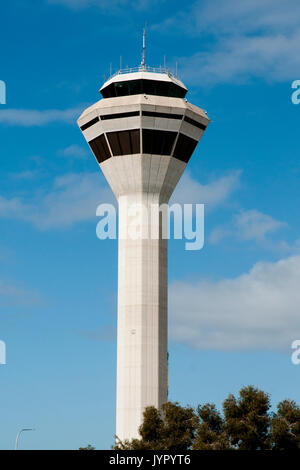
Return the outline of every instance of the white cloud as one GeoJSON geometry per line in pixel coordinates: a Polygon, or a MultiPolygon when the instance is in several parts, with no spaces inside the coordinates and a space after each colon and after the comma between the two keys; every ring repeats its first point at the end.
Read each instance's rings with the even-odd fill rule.
{"type": "Polygon", "coordinates": [[[252,77],[257,77],[277,81],[292,80],[298,76],[300,65],[300,58],[297,52],[300,39],[300,4],[298,0],[291,0],[287,3],[280,0],[214,0],[203,0],[195,2],[189,7],[164,20],[162,24],[154,26],[156,29],[165,30],[181,31],[185,34],[193,36],[193,47],[197,42],[199,36],[200,49],[191,56],[178,59],[183,78],[194,84],[204,85],[228,82],[237,82],[245,81],[252,77]],[[209,40],[203,38],[207,33],[209,40]]]}
{"type": "Polygon", "coordinates": [[[33,198],[27,197],[20,198],[16,197],[10,199],[0,196],[0,217],[26,221],[31,223],[39,229],[43,230],[62,227],[68,227],[75,223],[89,220],[95,217],[96,209],[97,205],[101,202],[112,203],[114,202],[112,193],[109,187],[101,182],[101,172],[87,173],[68,174],[55,179],[49,191],[39,190],[33,198]]]}
{"type": "Polygon", "coordinates": [[[62,149],[58,151],[58,155],[65,157],[68,157],[76,159],[84,159],[88,156],[89,152],[85,149],[75,144],[73,145],[71,145],[64,149],[62,149]]]}
{"type": "Polygon", "coordinates": [[[265,242],[267,236],[287,226],[287,223],[279,221],[266,214],[261,213],[257,210],[241,210],[238,214],[234,215],[232,222],[228,226],[218,227],[214,229],[210,235],[210,242],[215,244],[227,237],[232,237],[242,241],[246,241],[253,240],[260,243],[265,242]]]}
{"type": "Polygon", "coordinates": [[[260,31],[282,31],[289,32],[293,29],[299,29],[299,24],[300,6],[298,0],[289,0],[288,5],[280,0],[242,0],[244,1],[236,0],[215,0],[212,2],[208,0],[201,0],[194,3],[187,14],[188,26],[199,33],[208,30],[216,34],[233,33],[250,33],[260,31]]]}
{"type": "Polygon", "coordinates": [[[6,109],[0,110],[0,123],[7,125],[22,126],[26,127],[37,126],[43,126],[48,124],[57,122],[61,123],[74,124],[76,120],[81,113],[83,108],[72,108],[64,110],[39,110],[17,109],[6,109]]]}
{"type": "Polygon", "coordinates": [[[176,188],[170,202],[171,204],[176,203],[184,204],[185,203],[205,203],[207,210],[212,209],[228,200],[235,190],[239,189],[241,172],[240,170],[236,170],[223,177],[216,179],[205,185],[192,178],[188,170],[183,175],[176,188]]]}
{"type": "Polygon", "coordinates": [[[226,38],[218,43],[209,52],[199,52],[190,57],[180,59],[180,67],[182,71],[182,76],[191,83],[202,85],[212,85],[225,82],[229,83],[246,81],[253,77],[263,78],[269,81],[279,81],[292,80],[298,76],[300,65],[300,56],[296,53],[300,38],[300,30],[291,35],[287,36],[281,34],[260,36],[242,37],[244,36],[226,38]]]}
{"type": "Polygon", "coordinates": [[[244,210],[234,217],[236,228],[237,226],[238,235],[241,239],[248,240],[254,239],[258,241],[264,240],[267,235],[276,231],[286,226],[287,225],[283,222],[278,221],[270,216],[262,213],[256,210],[244,210]]]}
{"type": "Polygon", "coordinates": [[[153,25],[151,29],[175,29],[194,36],[200,36],[204,33],[214,34],[216,37],[232,35],[272,32],[283,32],[288,33],[299,29],[299,25],[300,5],[298,0],[289,0],[289,6],[280,0],[235,0],[198,0],[189,5],[183,5],[182,10],[177,11],[171,16],[165,19],[161,23],[153,25]]]}
{"type": "Polygon", "coordinates": [[[292,340],[300,338],[300,316],[299,312],[300,304],[300,256],[293,256],[274,263],[262,262],[255,264],[250,272],[233,279],[225,279],[216,282],[203,280],[193,285],[189,282],[173,282],[170,287],[170,332],[173,339],[199,349],[228,351],[233,350],[273,350],[289,352],[292,340]]]}
{"type": "Polygon", "coordinates": [[[31,306],[40,303],[41,299],[38,293],[34,291],[30,291],[25,289],[21,287],[17,287],[16,285],[0,280],[0,305],[5,306],[31,306]]]}
{"type": "Polygon", "coordinates": [[[12,179],[17,180],[21,180],[26,181],[31,180],[35,178],[40,174],[40,170],[26,170],[16,173],[11,173],[10,175],[12,179]]]}
{"type": "MultiPolygon", "coordinates": [[[[96,209],[99,203],[116,203],[112,192],[100,171],[93,173],[71,173],[55,178],[49,189],[39,189],[33,196],[28,193],[21,197],[8,198],[0,195],[0,218],[8,218],[30,222],[39,229],[43,230],[62,227],[67,227],[79,222],[90,220],[95,217],[96,209]]],[[[188,174],[183,176],[183,180],[180,184],[175,197],[171,202],[186,203],[190,202],[207,204],[209,208],[214,208],[227,200],[239,185],[240,171],[235,171],[228,175],[213,181],[207,185],[203,185],[193,179],[188,174]]]]}

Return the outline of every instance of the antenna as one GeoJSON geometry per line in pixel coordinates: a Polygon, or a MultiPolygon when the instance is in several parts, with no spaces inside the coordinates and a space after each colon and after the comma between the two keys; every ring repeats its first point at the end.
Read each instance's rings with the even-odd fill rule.
{"type": "Polygon", "coordinates": [[[146,27],[144,27],[143,32],[143,49],[142,56],[141,67],[145,68],[145,39],[146,31],[146,27]]]}

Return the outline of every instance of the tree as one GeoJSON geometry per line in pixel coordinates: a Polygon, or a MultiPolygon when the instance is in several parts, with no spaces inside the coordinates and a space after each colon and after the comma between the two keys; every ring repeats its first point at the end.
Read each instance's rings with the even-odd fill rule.
{"type": "Polygon", "coordinates": [[[77,450],[95,450],[95,447],[91,446],[93,445],[87,444],[89,445],[85,447],[81,447],[77,450]]]}
{"type": "Polygon", "coordinates": [[[165,450],[184,452],[191,448],[195,435],[198,424],[198,419],[192,407],[181,407],[178,402],[173,403],[169,402],[163,405],[163,421],[162,434],[165,445],[165,450]]]}
{"type": "Polygon", "coordinates": [[[271,448],[270,438],[269,434],[270,418],[268,413],[270,408],[270,400],[269,395],[264,392],[257,389],[252,386],[248,386],[241,389],[239,393],[239,397],[237,400],[231,393],[223,403],[223,407],[225,422],[225,428],[232,446],[241,450],[265,450],[271,448]]]}
{"type": "Polygon", "coordinates": [[[185,452],[191,448],[195,435],[198,423],[198,419],[192,407],[182,407],[177,403],[168,402],[162,406],[161,412],[154,407],[147,407],[144,413],[144,419],[142,424],[139,429],[141,439],[134,439],[131,441],[118,441],[114,449],[119,450],[166,450],[180,452],[185,452]]]}
{"type": "Polygon", "coordinates": [[[130,441],[126,440],[122,441],[117,438],[117,444],[113,448],[116,450],[160,450],[160,446],[162,441],[162,434],[163,422],[159,411],[154,407],[147,407],[143,414],[144,419],[142,424],[139,429],[139,432],[141,436],[141,439],[134,439],[130,441]]]}
{"type": "Polygon", "coordinates": [[[300,450],[300,408],[293,400],[284,400],[277,405],[277,413],[273,415],[271,426],[271,437],[273,444],[273,450],[300,450]]]}
{"type": "Polygon", "coordinates": [[[203,405],[199,405],[196,412],[190,407],[181,407],[178,402],[167,402],[160,411],[153,407],[146,408],[143,422],[139,429],[140,438],[122,442],[118,441],[114,449],[119,450],[164,450],[176,452],[185,452],[191,449],[198,450],[300,450],[300,408],[294,401],[284,400],[278,404],[277,413],[270,413],[270,398],[268,394],[252,386],[248,386],[241,389],[237,398],[231,393],[223,403],[223,415],[219,412],[214,404],[207,403],[203,405]]]}
{"type": "Polygon", "coordinates": [[[199,424],[197,430],[196,436],[193,445],[193,450],[225,450],[230,448],[229,444],[229,440],[225,430],[225,424],[223,418],[217,410],[214,404],[208,403],[202,406],[198,406],[197,410],[199,418],[199,424]]]}

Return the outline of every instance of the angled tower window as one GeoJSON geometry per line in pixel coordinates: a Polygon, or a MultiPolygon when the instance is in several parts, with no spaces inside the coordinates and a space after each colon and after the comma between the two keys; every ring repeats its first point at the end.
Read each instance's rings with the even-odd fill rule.
{"type": "Polygon", "coordinates": [[[113,154],[114,156],[121,155],[122,155],[120,144],[118,137],[118,133],[116,132],[111,132],[106,134],[113,154]]]}
{"type": "Polygon", "coordinates": [[[116,85],[115,86],[116,96],[128,96],[129,94],[128,86],[128,82],[118,82],[114,84],[116,85]]]}
{"type": "Polygon", "coordinates": [[[136,129],[138,130],[131,130],[129,131],[130,139],[131,144],[132,154],[136,154],[141,152],[140,145],[140,129],[136,129]]]}
{"type": "Polygon", "coordinates": [[[121,150],[123,155],[128,155],[133,153],[132,151],[131,144],[130,133],[127,131],[123,132],[119,132],[118,134],[120,145],[121,150]]]}
{"type": "Polygon", "coordinates": [[[128,84],[129,95],[141,94],[142,92],[142,81],[140,80],[131,80],[133,81],[129,81],[128,84]]]}
{"type": "Polygon", "coordinates": [[[135,130],[113,132],[107,133],[108,140],[114,156],[125,155],[136,154],[140,153],[140,133],[139,128],[135,130]]]}
{"type": "Polygon", "coordinates": [[[192,155],[198,143],[199,142],[183,134],[179,134],[179,135],[173,155],[176,158],[187,163],[192,155]]]}
{"type": "Polygon", "coordinates": [[[169,82],[160,80],[140,79],[117,82],[112,83],[100,91],[104,99],[105,98],[110,98],[114,97],[141,94],[145,94],[161,96],[166,96],[173,97],[184,98],[187,92],[187,90],[174,83],[169,82]]]}
{"type": "Polygon", "coordinates": [[[143,93],[151,95],[157,95],[157,82],[152,80],[142,80],[142,85],[143,93]]]}
{"type": "Polygon", "coordinates": [[[166,131],[157,130],[143,129],[143,153],[161,155],[170,155],[172,151],[173,145],[177,134],[176,132],[166,131]]]}
{"type": "Polygon", "coordinates": [[[111,155],[104,135],[103,134],[98,137],[88,142],[98,162],[101,163],[111,157],[111,155]]]}

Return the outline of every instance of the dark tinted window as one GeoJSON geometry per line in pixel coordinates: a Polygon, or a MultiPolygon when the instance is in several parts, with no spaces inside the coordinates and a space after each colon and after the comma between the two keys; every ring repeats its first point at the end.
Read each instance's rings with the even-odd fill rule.
{"type": "Polygon", "coordinates": [[[155,130],[143,129],[143,153],[153,154],[160,155],[170,155],[172,151],[173,146],[177,133],[175,132],[155,130]]]}
{"type": "Polygon", "coordinates": [[[140,129],[136,130],[124,131],[117,132],[113,132],[107,133],[108,140],[114,156],[136,154],[140,153],[140,129]]]}
{"type": "Polygon", "coordinates": [[[195,140],[182,134],[179,134],[179,135],[175,148],[173,155],[176,158],[185,162],[188,162],[194,151],[196,147],[198,142],[195,140]]]}
{"type": "Polygon", "coordinates": [[[104,135],[102,135],[98,137],[89,142],[89,144],[98,162],[100,163],[111,157],[109,149],[104,135]]]}
{"type": "Polygon", "coordinates": [[[80,127],[81,130],[83,131],[90,127],[96,123],[99,122],[99,117],[97,117],[93,119],[80,127]]]}
{"type": "Polygon", "coordinates": [[[100,116],[100,119],[103,120],[107,120],[123,118],[138,116],[140,115],[139,111],[132,111],[134,112],[129,112],[112,114],[104,115],[100,116]]]}
{"type": "Polygon", "coordinates": [[[122,155],[122,153],[118,136],[118,133],[116,132],[110,132],[112,133],[107,133],[107,137],[112,151],[113,155],[122,155]]]}
{"type": "Polygon", "coordinates": [[[185,115],[184,120],[192,125],[194,125],[194,126],[199,128],[203,130],[205,130],[207,126],[206,126],[203,124],[190,118],[187,115],[186,117],[185,115]]]}
{"type": "MultiPolygon", "coordinates": [[[[143,93],[151,95],[158,95],[158,85],[156,81],[148,80],[142,80],[142,87],[143,93]]],[[[167,89],[165,88],[164,90],[166,94],[167,93],[167,89]]]]}
{"type": "Polygon", "coordinates": [[[142,80],[133,80],[128,82],[128,89],[129,95],[141,94],[142,92],[142,80]]]}
{"type": "Polygon", "coordinates": [[[127,96],[129,94],[128,89],[128,82],[118,82],[114,84],[116,93],[116,96],[127,96]]]}
{"type": "Polygon", "coordinates": [[[139,80],[134,80],[130,81],[118,82],[113,83],[101,91],[102,96],[105,98],[109,98],[119,96],[123,96],[139,94],[146,94],[153,95],[174,97],[183,98],[186,94],[186,90],[177,85],[173,83],[153,80],[141,79],[139,80]]]}
{"type": "Polygon", "coordinates": [[[170,119],[182,119],[183,115],[167,113],[154,112],[150,111],[142,111],[142,116],[157,117],[165,118],[170,119]]]}

